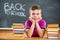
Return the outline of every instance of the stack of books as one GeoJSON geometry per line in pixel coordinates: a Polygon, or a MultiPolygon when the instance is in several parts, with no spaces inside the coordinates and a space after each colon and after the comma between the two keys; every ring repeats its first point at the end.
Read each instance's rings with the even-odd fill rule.
{"type": "Polygon", "coordinates": [[[24,36],[24,31],[25,29],[23,24],[19,23],[13,23],[12,27],[13,29],[13,33],[15,37],[18,37],[23,38],[24,36]]]}
{"type": "Polygon", "coordinates": [[[54,28],[48,28],[48,38],[58,38],[58,29],[54,28]]]}
{"type": "Polygon", "coordinates": [[[48,24],[47,33],[48,38],[58,38],[59,36],[59,32],[58,34],[59,29],[57,24],[50,24],[49,26],[48,24]]]}

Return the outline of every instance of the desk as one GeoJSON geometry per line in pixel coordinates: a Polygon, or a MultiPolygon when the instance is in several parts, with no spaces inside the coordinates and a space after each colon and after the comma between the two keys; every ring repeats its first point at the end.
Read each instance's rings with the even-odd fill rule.
{"type": "Polygon", "coordinates": [[[42,38],[36,37],[26,38],[14,37],[1,37],[0,40],[59,40],[58,38],[54,39],[56,38],[52,39],[42,38]]]}
{"type": "MultiPolygon", "coordinates": [[[[58,38],[54,39],[50,39],[44,38],[35,37],[29,38],[26,37],[26,38],[14,37],[13,35],[13,31],[11,30],[0,30],[0,40],[60,40],[58,38]]],[[[59,30],[59,32],[60,32],[60,31],[59,30]]],[[[45,37],[46,37],[46,36],[45,35],[45,37]]]]}

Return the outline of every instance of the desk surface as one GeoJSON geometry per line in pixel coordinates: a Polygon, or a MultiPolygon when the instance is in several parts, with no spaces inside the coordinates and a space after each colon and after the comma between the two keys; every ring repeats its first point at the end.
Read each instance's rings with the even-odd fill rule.
{"type": "Polygon", "coordinates": [[[57,38],[50,39],[44,38],[35,37],[27,38],[26,36],[26,38],[14,37],[9,36],[11,37],[7,36],[2,36],[1,38],[0,36],[0,40],[60,40],[57,38]]]}
{"type": "MultiPolygon", "coordinates": [[[[55,39],[39,38],[39,37],[32,37],[32,38],[27,38],[26,36],[25,38],[21,38],[21,37],[15,37],[13,35],[14,35],[12,30],[0,30],[0,40],[60,40],[60,38],[58,39],[57,37],[56,39],[54,38],[55,39]]],[[[60,32],[60,31],[59,31],[60,32]]],[[[60,34],[60,33],[59,34],[60,34]]],[[[46,36],[45,37],[46,37],[46,36]]]]}

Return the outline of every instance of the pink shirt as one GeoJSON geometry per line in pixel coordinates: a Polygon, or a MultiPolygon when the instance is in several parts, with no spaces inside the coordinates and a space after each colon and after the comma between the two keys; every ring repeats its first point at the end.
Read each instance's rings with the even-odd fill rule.
{"type": "MultiPolygon", "coordinates": [[[[46,21],[42,19],[38,22],[38,23],[41,28],[41,29],[45,29],[46,27],[46,21]]],[[[30,29],[30,28],[32,24],[31,20],[27,20],[25,23],[25,27],[26,29],[30,29]]],[[[38,32],[36,27],[35,27],[33,32],[32,37],[39,37],[38,32]]]]}

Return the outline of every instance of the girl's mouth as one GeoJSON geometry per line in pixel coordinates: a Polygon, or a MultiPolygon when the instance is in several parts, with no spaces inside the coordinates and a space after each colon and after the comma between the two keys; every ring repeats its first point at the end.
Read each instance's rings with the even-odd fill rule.
{"type": "Polygon", "coordinates": [[[35,21],[37,18],[34,18],[35,21]]]}

